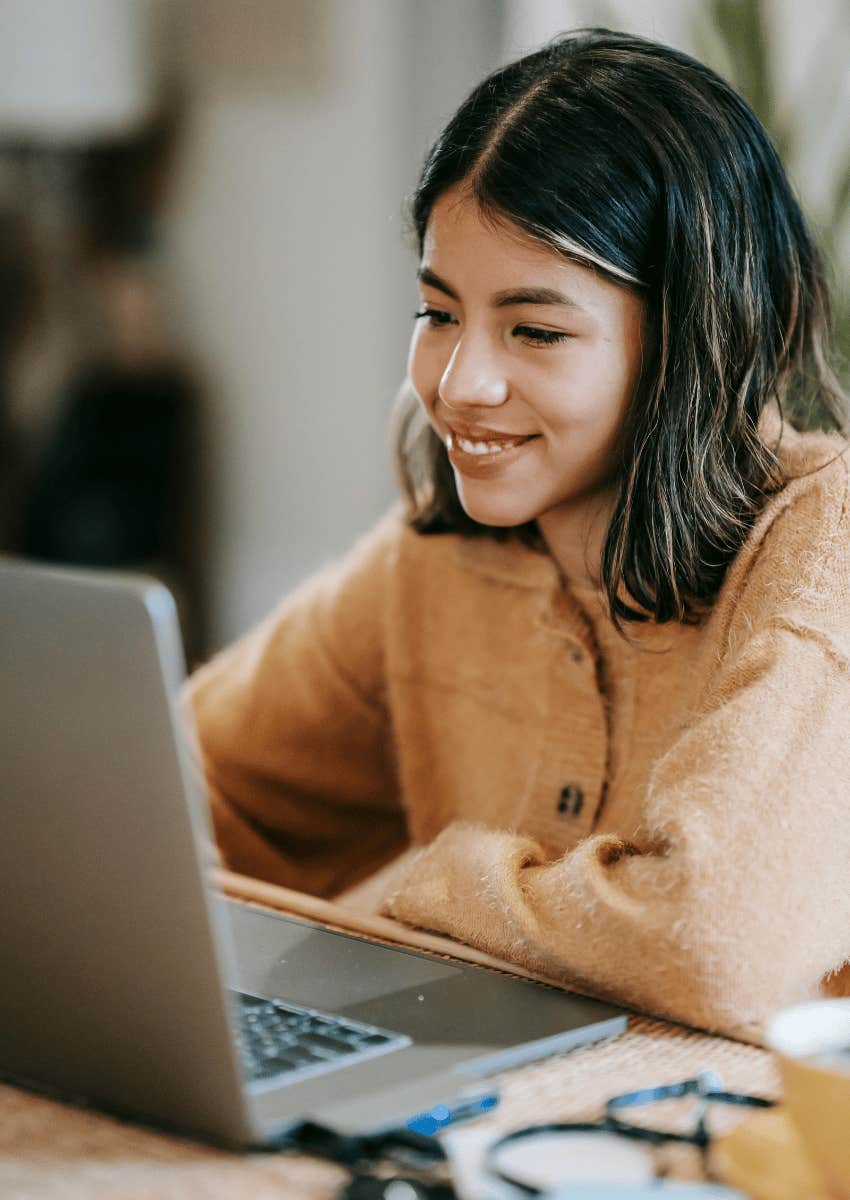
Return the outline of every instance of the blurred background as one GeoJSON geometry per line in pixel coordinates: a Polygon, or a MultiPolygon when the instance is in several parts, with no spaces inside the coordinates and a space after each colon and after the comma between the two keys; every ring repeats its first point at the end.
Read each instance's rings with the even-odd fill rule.
{"type": "Polygon", "coordinates": [[[414,252],[405,231],[404,204],[429,141],[472,86],[491,69],[570,26],[594,23],[641,32],[694,52],[734,81],[772,132],[830,263],[841,373],[850,354],[850,7],[843,0],[423,0],[0,0],[0,552],[50,561],[151,571],[169,583],[178,599],[191,666],[262,617],[286,591],[366,530],[395,497],[387,419],[403,372],[416,297],[414,252]]]}

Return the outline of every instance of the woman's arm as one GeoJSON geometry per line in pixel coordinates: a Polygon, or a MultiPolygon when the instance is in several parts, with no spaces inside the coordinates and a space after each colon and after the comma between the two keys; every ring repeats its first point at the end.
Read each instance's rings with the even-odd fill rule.
{"type": "Polygon", "coordinates": [[[631,843],[610,834],[590,836],[562,858],[551,862],[533,839],[466,823],[452,823],[420,854],[382,910],[401,920],[459,938],[489,952],[655,1013],[758,1042],[765,1015],[785,1003],[816,996],[821,978],[850,958],[850,545],[843,466],[841,487],[811,487],[778,518],[737,596],[727,598],[732,621],[727,652],[718,663],[691,722],[655,766],[645,799],[643,833],[631,843]]]}
{"type": "Polygon", "coordinates": [[[326,897],[353,883],[399,851],[407,840],[397,784],[383,677],[383,631],[385,584],[401,522],[393,511],[343,559],[307,581],[262,624],[194,673],[184,693],[187,719],[194,719],[217,840],[228,868],[326,897]]]}

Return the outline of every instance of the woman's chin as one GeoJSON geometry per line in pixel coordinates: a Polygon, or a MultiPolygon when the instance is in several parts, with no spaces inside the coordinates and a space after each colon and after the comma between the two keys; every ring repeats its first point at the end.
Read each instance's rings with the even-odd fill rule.
{"type": "Polygon", "coordinates": [[[459,498],[466,514],[472,520],[480,524],[493,527],[508,528],[522,525],[534,519],[537,515],[537,510],[525,505],[505,503],[482,503],[459,492],[459,498]]]}

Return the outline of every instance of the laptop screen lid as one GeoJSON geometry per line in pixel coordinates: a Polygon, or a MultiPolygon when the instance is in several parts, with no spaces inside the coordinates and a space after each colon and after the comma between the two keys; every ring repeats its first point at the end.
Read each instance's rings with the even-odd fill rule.
{"type": "Polygon", "coordinates": [[[230,977],[229,931],[204,883],[204,846],[214,855],[209,816],[182,745],[175,705],[184,670],[174,602],[166,588],[145,577],[49,568],[0,558],[0,769],[3,822],[0,869],[6,901],[0,928],[0,1073],[66,1095],[229,1142],[250,1142],[251,1131],[223,982],[230,977]]]}

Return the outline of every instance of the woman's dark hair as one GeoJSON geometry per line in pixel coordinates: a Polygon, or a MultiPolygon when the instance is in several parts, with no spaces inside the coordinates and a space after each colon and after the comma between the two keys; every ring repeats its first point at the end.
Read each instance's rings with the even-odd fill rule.
{"type": "MultiPolygon", "coordinates": [[[[620,485],[603,552],[602,577],[615,620],[693,621],[711,604],[769,492],[784,483],[775,450],[759,436],[759,417],[771,399],[796,425],[846,429],[846,399],[828,364],[829,302],[823,269],[807,225],[766,131],[743,99],[712,70],[681,52],[636,36],[599,28],[570,32],[490,75],[470,94],[429,151],[412,201],[411,216],[421,256],[429,214],[440,195],[463,182],[485,216],[510,221],[528,234],[643,297],[649,333],[642,379],[627,416],[622,438],[620,485]]],[[[408,387],[398,398],[395,427],[397,469],[411,525],[422,533],[455,531],[470,536],[517,538],[543,549],[535,522],[505,529],[475,523],[463,512],[444,445],[422,418],[419,403],[408,387]]]]}

